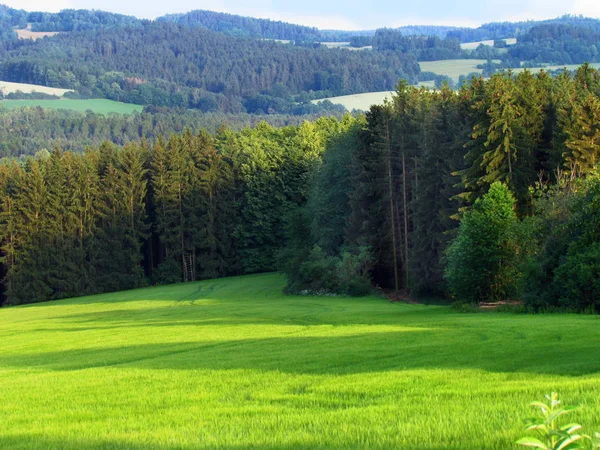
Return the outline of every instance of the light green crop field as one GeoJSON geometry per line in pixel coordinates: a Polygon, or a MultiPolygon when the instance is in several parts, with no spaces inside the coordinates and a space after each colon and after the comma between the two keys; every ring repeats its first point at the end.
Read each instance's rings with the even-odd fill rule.
{"type": "Polygon", "coordinates": [[[34,92],[43,93],[51,95],[62,96],[68,92],[72,92],[72,90],[66,89],[55,88],[38,85],[0,81],[0,90],[6,94],[15,92],[20,91],[24,93],[30,93],[34,92]]]}
{"type": "Polygon", "coordinates": [[[0,107],[4,107],[11,109],[25,107],[35,107],[39,106],[43,108],[54,109],[65,109],[84,112],[90,110],[99,114],[109,114],[113,113],[126,114],[130,114],[136,111],[142,112],[144,106],[124,103],[105,99],[89,99],[85,100],[63,99],[57,100],[4,100],[0,101],[0,107]]]}
{"type": "MultiPolygon", "coordinates": [[[[493,46],[494,44],[494,40],[486,40],[484,41],[472,42],[466,43],[462,43],[460,44],[462,49],[465,50],[474,50],[482,44],[486,46],[493,46]]],[[[508,39],[503,39],[506,43],[508,45],[514,45],[518,42],[516,38],[506,38],[508,39]]]]}
{"type": "MultiPolygon", "coordinates": [[[[476,66],[487,62],[486,60],[478,59],[457,59],[453,60],[446,60],[436,61],[420,62],[419,64],[423,72],[432,72],[441,75],[445,75],[457,81],[460,75],[467,75],[474,72],[483,73],[483,69],[477,69],[476,66]]],[[[498,59],[493,61],[499,63],[498,59]]]]}
{"type": "Polygon", "coordinates": [[[392,91],[384,91],[380,92],[375,92],[334,97],[323,99],[313,100],[312,103],[317,104],[325,100],[328,100],[335,104],[342,104],[349,112],[355,109],[364,111],[368,110],[372,105],[379,104],[383,104],[385,99],[391,100],[391,96],[395,93],[392,91]]]}
{"type": "Polygon", "coordinates": [[[446,307],[392,303],[377,297],[356,298],[283,296],[283,276],[269,274],[153,288],[0,310],[0,418],[0,449],[91,449],[149,450],[184,449],[349,449],[381,448],[424,449],[509,449],[523,433],[524,419],[533,415],[528,403],[556,389],[567,403],[583,406],[571,419],[600,430],[600,325],[599,317],[567,315],[458,314],[446,307]]]}

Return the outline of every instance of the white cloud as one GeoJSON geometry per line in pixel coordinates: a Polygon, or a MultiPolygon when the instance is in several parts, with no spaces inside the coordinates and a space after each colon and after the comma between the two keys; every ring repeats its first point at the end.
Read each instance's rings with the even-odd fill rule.
{"type": "Polygon", "coordinates": [[[294,14],[278,13],[274,11],[267,11],[269,12],[249,14],[249,12],[245,13],[235,13],[238,14],[245,14],[260,18],[267,18],[272,20],[281,21],[323,29],[334,30],[360,30],[364,29],[346,17],[342,16],[303,15],[294,14]]]}
{"type": "Polygon", "coordinates": [[[384,25],[385,27],[394,28],[403,26],[416,25],[443,26],[466,27],[478,27],[481,25],[481,21],[476,21],[471,19],[465,18],[428,19],[416,17],[408,17],[410,18],[405,18],[401,21],[384,25]]]}
{"type": "Polygon", "coordinates": [[[71,8],[72,6],[70,0],[4,0],[1,2],[12,8],[21,9],[28,11],[34,11],[57,12],[61,10],[71,8]]]}
{"type": "Polygon", "coordinates": [[[597,0],[575,0],[571,12],[574,14],[579,14],[590,17],[600,18],[600,2],[597,0]]]}

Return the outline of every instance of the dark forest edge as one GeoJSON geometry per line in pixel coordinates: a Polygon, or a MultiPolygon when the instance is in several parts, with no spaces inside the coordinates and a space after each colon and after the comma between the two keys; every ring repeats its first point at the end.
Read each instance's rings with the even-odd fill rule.
{"type": "Polygon", "coordinates": [[[283,269],[288,276],[288,291],[352,295],[365,294],[373,285],[414,294],[448,295],[460,303],[521,299],[528,310],[599,311],[600,235],[600,180],[597,169],[600,126],[600,73],[583,65],[573,77],[566,72],[555,79],[544,73],[494,74],[489,81],[476,77],[458,91],[417,89],[400,82],[392,102],[372,108],[365,116],[321,119],[276,129],[266,124],[236,132],[222,127],[216,134],[189,132],[150,142],[130,143],[121,148],[110,144],[79,154],[57,150],[0,166],[2,262],[6,303],[17,304],[127,289],[153,283],[169,283],[283,269]]]}

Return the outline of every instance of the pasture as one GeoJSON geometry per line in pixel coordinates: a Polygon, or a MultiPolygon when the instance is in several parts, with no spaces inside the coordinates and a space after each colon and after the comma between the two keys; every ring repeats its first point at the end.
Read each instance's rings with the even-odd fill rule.
{"type": "Polygon", "coordinates": [[[372,46],[358,47],[352,47],[349,42],[320,42],[320,44],[328,48],[338,48],[345,49],[353,51],[366,50],[372,50],[372,46]]]}
{"type": "MultiPolygon", "coordinates": [[[[494,40],[486,40],[482,41],[472,42],[466,43],[462,43],[460,44],[462,49],[465,50],[474,50],[482,44],[486,46],[490,46],[490,47],[494,46],[494,40]]],[[[514,45],[518,42],[516,38],[509,38],[507,39],[503,39],[506,43],[508,45],[514,45]]]]}
{"type": "Polygon", "coordinates": [[[58,96],[63,96],[66,92],[71,92],[73,90],[48,87],[39,85],[19,83],[8,82],[4,81],[0,81],[0,90],[5,94],[13,93],[19,91],[25,93],[31,93],[35,92],[58,96]]]}
{"type": "Polygon", "coordinates": [[[302,297],[283,295],[284,278],[276,273],[153,288],[18,307],[0,309],[0,377],[2,381],[0,448],[15,450],[36,449],[84,450],[89,449],[150,450],[185,449],[304,449],[395,448],[418,449],[508,449],[523,434],[524,420],[534,412],[527,404],[556,389],[567,403],[583,405],[570,419],[600,430],[600,319],[592,316],[560,315],[459,314],[446,307],[391,303],[382,298],[302,297]]]}
{"type": "MultiPolygon", "coordinates": [[[[432,72],[439,75],[445,75],[457,81],[460,75],[468,75],[475,72],[478,73],[482,73],[483,69],[477,69],[477,65],[484,64],[488,61],[481,59],[457,59],[453,60],[445,60],[437,61],[419,62],[422,72],[432,72]]],[[[501,61],[494,60],[494,62],[499,62],[501,61]]]]}
{"type": "Polygon", "coordinates": [[[16,32],[19,39],[24,39],[35,40],[40,39],[44,37],[51,37],[56,35],[61,32],[36,32],[31,30],[31,24],[28,24],[25,29],[15,29],[15,33],[16,32]]]}
{"type": "Polygon", "coordinates": [[[355,109],[365,111],[369,109],[373,105],[378,104],[382,104],[386,98],[391,100],[391,95],[395,92],[391,91],[384,91],[380,92],[376,92],[333,97],[323,99],[313,100],[312,103],[317,104],[325,100],[328,100],[335,104],[342,104],[349,112],[355,109]]]}
{"type": "Polygon", "coordinates": [[[26,107],[39,107],[51,109],[64,109],[83,112],[90,110],[98,114],[110,114],[114,113],[121,114],[131,114],[136,111],[141,112],[144,106],[118,102],[105,99],[91,99],[81,100],[60,98],[59,100],[4,100],[0,101],[0,107],[4,107],[10,109],[26,107]]]}

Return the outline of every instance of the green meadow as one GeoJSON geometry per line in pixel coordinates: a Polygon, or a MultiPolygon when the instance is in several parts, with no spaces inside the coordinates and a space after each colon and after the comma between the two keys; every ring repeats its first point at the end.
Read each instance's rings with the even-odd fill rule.
{"type": "MultiPolygon", "coordinates": [[[[453,60],[446,60],[422,62],[419,63],[420,67],[423,72],[432,72],[439,75],[445,75],[457,81],[461,75],[468,75],[472,73],[482,73],[484,69],[478,69],[477,65],[484,64],[488,61],[480,59],[455,59],[453,60]]],[[[493,62],[499,62],[501,61],[495,60],[493,62]]]]}
{"type": "Polygon", "coordinates": [[[83,112],[90,110],[98,114],[110,114],[114,113],[123,114],[130,114],[136,111],[141,112],[144,106],[124,103],[105,99],[90,99],[82,100],[62,98],[58,100],[4,100],[0,101],[0,107],[11,109],[26,107],[39,107],[51,109],[65,109],[83,112]]]}
{"type": "Polygon", "coordinates": [[[514,448],[514,441],[523,434],[524,420],[534,413],[527,404],[556,389],[567,403],[584,407],[570,418],[600,431],[600,318],[591,316],[564,315],[458,314],[447,307],[391,303],[384,298],[303,297],[283,295],[284,278],[276,273],[153,288],[18,307],[0,309],[0,399],[0,449],[123,449],[133,450],[184,449],[307,449],[311,448],[498,449],[514,448]]]}

